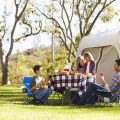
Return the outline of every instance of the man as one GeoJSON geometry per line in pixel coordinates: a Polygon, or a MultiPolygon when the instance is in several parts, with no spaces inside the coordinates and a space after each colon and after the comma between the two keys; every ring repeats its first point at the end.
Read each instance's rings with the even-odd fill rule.
{"type": "Polygon", "coordinates": [[[36,99],[41,103],[45,103],[47,100],[52,91],[50,88],[46,89],[45,86],[45,82],[41,76],[42,76],[42,69],[41,65],[35,65],[33,68],[33,70],[35,74],[35,75],[32,79],[30,83],[30,90],[33,94],[34,96],[35,94],[36,99]]]}
{"type": "Polygon", "coordinates": [[[116,60],[115,61],[114,68],[116,72],[116,73],[110,84],[108,84],[104,78],[104,75],[100,74],[99,76],[99,80],[101,81],[103,85],[102,86],[97,84],[91,83],[89,87],[88,88],[87,92],[82,95],[84,96],[81,96],[81,97],[78,104],[93,104],[97,101],[95,100],[94,99],[95,95],[102,95],[104,97],[112,97],[114,94],[114,96],[118,94],[120,94],[120,89],[116,89],[120,87],[120,59],[116,60]],[[102,94],[104,93],[99,91],[106,91],[105,94],[102,94]]]}

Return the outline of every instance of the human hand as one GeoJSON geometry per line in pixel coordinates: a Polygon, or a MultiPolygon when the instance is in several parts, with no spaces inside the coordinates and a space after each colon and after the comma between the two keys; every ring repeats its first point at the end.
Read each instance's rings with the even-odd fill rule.
{"type": "Polygon", "coordinates": [[[42,80],[41,83],[42,86],[45,86],[45,80],[42,80]]]}
{"type": "Polygon", "coordinates": [[[98,77],[99,77],[100,80],[104,80],[104,76],[101,72],[98,77]]]}
{"type": "Polygon", "coordinates": [[[92,77],[92,73],[88,73],[87,76],[92,77]]]}
{"type": "Polygon", "coordinates": [[[61,70],[60,74],[65,75],[69,75],[69,73],[70,72],[66,71],[61,70]]]}
{"type": "Polygon", "coordinates": [[[105,75],[101,74],[99,76],[99,81],[103,83],[102,84],[106,85],[107,83],[105,79],[104,80],[104,76],[105,75]]]}

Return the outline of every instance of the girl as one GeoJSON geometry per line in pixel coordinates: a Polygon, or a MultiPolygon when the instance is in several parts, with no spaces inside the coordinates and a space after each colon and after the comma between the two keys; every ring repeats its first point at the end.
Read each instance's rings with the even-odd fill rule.
{"type": "Polygon", "coordinates": [[[90,52],[86,52],[84,55],[84,59],[86,60],[86,64],[85,62],[83,73],[89,75],[94,75],[95,73],[95,68],[96,64],[91,53],[90,52]]]}

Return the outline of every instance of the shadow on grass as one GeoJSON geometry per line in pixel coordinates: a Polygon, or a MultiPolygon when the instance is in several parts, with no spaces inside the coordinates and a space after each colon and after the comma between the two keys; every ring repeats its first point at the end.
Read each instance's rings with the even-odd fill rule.
{"type": "MultiPolygon", "coordinates": [[[[14,104],[21,105],[25,105],[25,97],[23,93],[20,91],[22,90],[17,87],[19,86],[4,86],[6,87],[2,86],[2,88],[0,85],[0,104],[14,104]]],[[[64,102],[63,107],[66,107],[63,109],[69,109],[67,108],[74,109],[78,109],[82,108],[80,109],[84,108],[91,109],[95,109],[97,110],[99,108],[107,108],[109,107],[110,108],[115,106],[107,106],[103,104],[97,105],[81,105],[77,106],[79,105],[73,105],[72,103],[72,105],[65,101],[65,104],[64,102]]],[[[59,106],[62,107],[62,103],[61,102],[58,98],[59,97],[55,97],[54,101],[53,98],[54,91],[50,96],[47,104],[43,105],[37,105],[40,106],[51,106],[49,107],[55,106],[53,107],[57,106],[59,110],[59,106]]],[[[29,107],[34,104],[30,104],[25,106],[24,107],[30,106],[29,107]]],[[[30,108],[34,109],[34,107],[33,106],[30,108]]],[[[35,108],[36,110],[36,107],[35,108]]]]}

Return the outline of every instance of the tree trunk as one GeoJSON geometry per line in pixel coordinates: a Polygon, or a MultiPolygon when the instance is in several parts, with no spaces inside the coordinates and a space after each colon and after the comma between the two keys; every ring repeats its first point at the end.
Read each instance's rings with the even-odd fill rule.
{"type": "Polygon", "coordinates": [[[2,81],[1,85],[4,85],[8,83],[8,61],[7,61],[4,63],[3,63],[2,67],[3,65],[2,74],[2,81]]]}
{"type": "Polygon", "coordinates": [[[3,56],[4,56],[2,48],[2,39],[0,39],[0,67],[2,74],[2,78],[1,85],[4,85],[8,83],[8,61],[9,57],[7,56],[5,57],[5,61],[3,61],[3,56]]]}
{"type": "Polygon", "coordinates": [[[7,84],[8,80],[8,72],[7,68],[3,70],[2,73],[2,85],[3,85],[7,84]]]}
{"type": "Polygon", "coordinates": [[[72,48],[72,41],[70,44],[70,48],[68,57],[68,61],[70,64],[71,60],[72,48]]]}
{"type": "Polygon", "coordinates": [[[70,64],[71,60],[71,55],[69,55],[68,57],[68,61],[70,64]]]}

